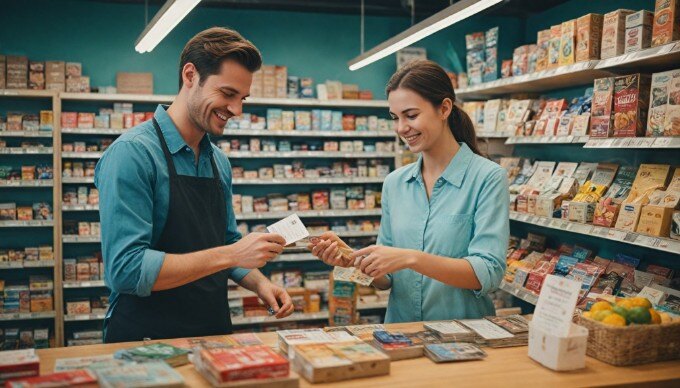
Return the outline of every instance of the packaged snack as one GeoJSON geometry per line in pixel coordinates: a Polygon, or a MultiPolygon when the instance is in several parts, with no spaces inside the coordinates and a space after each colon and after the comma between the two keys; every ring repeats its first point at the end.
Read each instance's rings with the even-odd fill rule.
{"type": "Polygon", "coordinates": [[[677,71],[672,74],[668,91],[669,94],[668,103],[666,110],[664,122],[664,136],[680,136],[680,71],[677,71]]]}
{"type": "Polygon", "coordinates": [[[613,110],[614,88],[614,78],[610,77],[608,78],[602,78],[594,80],[594,86],[592,102],[590,125],[590,136],[596,138],[610,137],[613,133],[613,110]]]}
{"type": "Polygon", "coordinates": [[[577,27],[575,62],[599,59],[600,57],[600,46],[602,34],[603,20],[603,15],[591,13],[577,18],[577,27]]]}
{"type": "Polygon", "coordinates": [[[633,137],[645,134],[643,125],[647,122],[646,116],[649,102],[649,86],[652,80],[649,76],[641,74],[633,74],[628,76],[616,77],[614,83],[615,90],[614,105],[614,131],[613,135],[616,137],[633,137]]]}
{"type": "Polygon", "coordinates": [[[651,46],[652,27],[654,15],[653,13],[645,10],[641,10],[626,17],[626,32],[624,53],[628,53],[642,50],[651,46]]]}
{"type": "Polygon", "coordinates": [[[680,1],[676,0],[656,0],[652,36],[652,47],[663,45],[680,39],[680,1]]]}
{"type": "Polygon", "coordinates": [[[625,21],[626,17],[635,12],[632,10],[621,9],[604,14],[602,43],[601,48],[601,59],[605,59],[617,56],[624,53],[625,43],[625,21]]]}
{"type": "Polygon", "coordinates": [[[559,66],[559,56],[561,40],[561,25],[551,26],[551,34],[549,43],[548,48],[548,58],[547,69],[551,69],[559,66]]]}
{"type": "Polygon", "coordinates": [[[576,29],[576,19],[564,22],[563,22],[561,26],[561,38],[560,42],[559,65],[562,66],[566,65],[573,64],[575,60],[575,51],[576,29]]]}
{"type": "MultiPolygon", "coordinates": [[[[680,69],[673,70],[659,73],[652,74],[650,98],[646,136],[672,136],[672,127],[670,133],[665,134],[664,128],[666,115],[669,106],[670,89],[673,83],[674,77],[678,83],[677,100],[678,100],[676,105],[680,105],[680,69]]],[[[677,134],[680,135],[680,119],[678,125],[678,130],[677,134]]]]}

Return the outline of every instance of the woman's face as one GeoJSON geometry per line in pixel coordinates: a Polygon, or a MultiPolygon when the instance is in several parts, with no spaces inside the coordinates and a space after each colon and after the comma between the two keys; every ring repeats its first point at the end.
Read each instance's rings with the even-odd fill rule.
{"type": "Polygon", "coordinates": [[[431,150],[442,139],[442,135],[449,131],[447,120],[448,115],[451,111],[452,105],[451,100],[447,99],[438,107],[433,106],[430,102],[412,90],[399,88],[389,93],[388,100],[391,118],[397,121],[397,133],[408,146],[411,152],[416,153],[431,150]]]}

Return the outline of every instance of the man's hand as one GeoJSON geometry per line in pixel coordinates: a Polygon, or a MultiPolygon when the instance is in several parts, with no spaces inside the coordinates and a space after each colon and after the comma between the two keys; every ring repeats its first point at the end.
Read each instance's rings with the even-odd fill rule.
{"type": "Polygon", "coordinates": [[[261,299],[274,310],[276,319],[280,319],[292,314],[294,310],[292,300],[288,293],[282,288],[275,285],[268,280],[262,280],[258,286],[256,292],[259,298],[261,299]]]}
{"type": "Polygon", "coordinates": [[[327,232],[318,237],[321,241],[315,244],[311,243],[308,245],[308,249],[310,249],[313,255],[317,257],[327,264],[333,266],[349,267],[354,263],[350,260],[343,259],[343,251],[350,252],[351,248],[333,232],[327,232]]]}
{"type": "Polygon", "coordinates": [[[234,265],[246,269],[254,269],[263,267],[269,261],[273,259],[281,253],[285,244],[285,240],[281,235],[272,233],[250,233],[235,243],[231,245],[223,247],[222,252],[230,258],[235,261],[234,265]]]}
{"type": "Polygon", "coordinates": [[[379,278],[387,274],[396,272],[403,269],[411,268],[416,259],[412,250],[373,245],[354,252],[351,256],[354,260],[355,266],[361,270],[365,274],[375,278],[379,278]]]}

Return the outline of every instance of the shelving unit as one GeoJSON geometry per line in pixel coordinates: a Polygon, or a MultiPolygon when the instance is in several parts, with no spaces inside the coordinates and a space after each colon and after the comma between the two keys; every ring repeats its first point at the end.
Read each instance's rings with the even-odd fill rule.
{"type": "Polygon", "coordinates": [[[9,262],[0,262],[0,270],[7,269],[14,269],[35,268],[47,268],[55,266],[55,260],[38,260],[36,261],[9,262]]]}
{"type": "MultiPolygon", "coordinates": [[[[381,209],[367,209],[365,210],[330,210],[308,211],[301,211],[295,212],[302,218],[317,218],[340,217],[369,216],[381,216],[381,209]]],[[[286,212],[277,212],[255,213],[236,214],[236,221],[242,220],[281,219],[293,213],[288,211],[286,212]]]]}
{"type": "Polygon", "coordinates": [[[54,179],[45,179],[43,180],[10,180],[8,181],[0,180],[0,188],[5,187],[53,187],[54,183],[54,179]]]}

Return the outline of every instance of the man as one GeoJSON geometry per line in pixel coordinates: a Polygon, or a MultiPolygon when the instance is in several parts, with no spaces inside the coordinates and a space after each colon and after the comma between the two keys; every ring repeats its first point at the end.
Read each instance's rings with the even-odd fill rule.
{"type": "Polygon", "coordinates": [[[291,298],[283,289],[272,284],[258,269],[282,252],[286,240],[278,234],[252,233],[242,238],[238,232],[232,206],[231,167],[228,158],[210,142],[208,135],[220,136],[228,119],[242,113],[242,102],[249,94],[253,74],[262,64],[260,53],[253,44],[234,31],[221,28],[211,28],[196,35],[187,43],[180,57],[179,80],[180,90],[174,102],[169,107],[158,105],[153,119],[135,127],[115,141],[104,154],[96,169],[95,182],[100,192],[100,211],[106,284],[111,289],[110,306],[105,321],[105,342],[114,342],[224,334],[232,331],[227,295],[228,277],[252,291],[274,310],[277,318],[288,316],[294,311],[291,298]]]}

